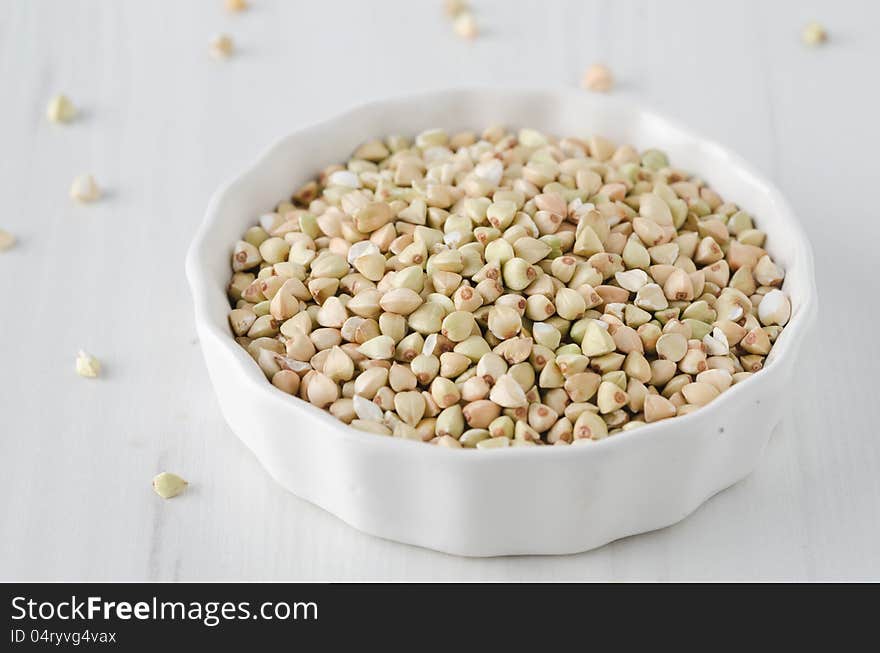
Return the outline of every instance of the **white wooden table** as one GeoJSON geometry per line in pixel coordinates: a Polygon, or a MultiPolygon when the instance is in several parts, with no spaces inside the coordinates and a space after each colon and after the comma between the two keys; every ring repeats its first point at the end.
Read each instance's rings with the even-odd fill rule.
{"type": "Polygon", "coordinates": [[[880,100],[876,82],[878,5],[864,2],[523,2],[474,0],[483,35],[472,44],[455,39],[437,0],[364,2],[255,0],[245,15],[226,15],[219,0],[177,2],[8,0],[0,5],[0,198],[0,226],[19,235],[19,246],[0,257],[0,580],[272,580],[453,579],[537,580],[880,579],[880,420],[878,323],[880,100]],[[184,252],[212,191],[281,134],[368,98],[462,84],[575,85],[588,63],[606,61],[619,79],[614,92],[646,102],[739,151],[774,178],[793,203],[815,245],[822,314],[793,390],[790,411],[754,474],[672,528],[617,542],[589,554],[555,558],[460,559],[368,537],[276,486],[222,421],[197,344],[183,269],[184,252]],[[108,196],[92,206],[73,206],[67,196],[70,181],[84,171],[94,173],[108,196]],[[192,482],[186,495],[165,503],[152,493],[149,479],[160,469],[176,470],[192,482]],[[46,101],[64,91],[82,108],[82,120],[61,128],[44,120],[46,101]],[[93,351],[105,364],[104,377],[92,382],[75,376],[72,363],[79,347],[93,351]],[[813,17],[823,21],[832,35],[827,47],[811,50],[799,43],[800,27],[813,17]],[[240,52],[226,63],[209,58],[206,44],[215,32],[232,33],[240,52]]]}

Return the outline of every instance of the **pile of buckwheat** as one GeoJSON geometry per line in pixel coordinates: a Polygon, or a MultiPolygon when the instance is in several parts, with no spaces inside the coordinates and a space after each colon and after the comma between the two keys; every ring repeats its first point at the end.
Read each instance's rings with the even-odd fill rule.
{"type": "Polygon", "coordinates": [[[780,289],[785,272],[764,251],[765,233],[756,229],[749,214],[723,199],[700,179],[671,166],[663,152],[613,144],[602,137],[558,139],[528,128],[513,134],[495,125],[480,134],[428,130],[411,140],[398,136],[363,143],[345,165],[332,165],[248,229],[233,251],[229,322],[236,338],[278,389],[307,401],[360,430],[454,447],[487,448],[592,442],[652,422],[692,412],[759,369],[790,315],[790,302],[780,289]]]}

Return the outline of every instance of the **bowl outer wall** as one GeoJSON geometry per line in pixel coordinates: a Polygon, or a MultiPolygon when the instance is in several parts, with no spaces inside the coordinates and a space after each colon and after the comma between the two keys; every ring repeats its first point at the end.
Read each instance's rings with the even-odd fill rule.
{"type": "Polygon", "coordinates": [[[808,242],[780,194],[738,157],[653,113],[619,101],[570,91],[463,90],[427,94],[373,103],[287,136],[261,156],[251,169],[216,192],[187,258],[187,272],[195,301],[196,324],[209,371],[226,421],[281,485],[368,533],[447,552],[475,556],[574,552],[586,550],[624,536],[665,526],[680,520],[709,497],[752,471],[774,425],[779,421],[796,354],[817,312],[812,257],[808,242]],[[413,134],[425,128],[474,129],[497,122],[535,127],[551,133],[586,136],[595,131],[619,142],[665,149],[676,166],[696,171],[724,196],[754,214],[759,227],[768,233],[769,250],[787,271],[784,288],[793,301],[793,317],[777,342],[763,372],[729,390],[709,406],[690,415],[647,426],[589,445],[501,450],[487,454],[443,449],[354,431],[313,406],[287,396],[268,384],[256,364],[231,338],[226,323],[228,305],[225,295],[231,245],[250,223],[326,165],[343,160],[364,139],[391,133],[413,134]]]}

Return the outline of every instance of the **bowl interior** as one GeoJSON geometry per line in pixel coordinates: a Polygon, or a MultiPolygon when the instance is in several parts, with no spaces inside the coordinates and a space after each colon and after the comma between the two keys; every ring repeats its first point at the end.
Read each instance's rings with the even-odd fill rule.
{"type": "Polygon", "coordinates": [[[512,128],[527,126],[558,136],[588,137],[596,132],[618,143],[629,143],[640,149],[655,147],[666,151],[673,165],[698,174],[727,201],[734,202],[754,216],[757,227],[767,232],[767,250],[787,270],[784,288],[792,300],[793,316],[774,346],[768,364],[794,346],[816,309],[811,247],[779,192],[739,157],[656,114],[621,101],[575,91],[458,90],[407,97],[368,104],[321,123],[295,132],[269,148],[247,171],[217,192],[210,204],[204,224],[193,242],[186,265],[196,305],[196,317],[214,335],[227,341],[232,354],[248,364],[254,379],[263,378],[257,367],[231,338],[225,321],[229,308],[225,290],[230,274],[229,259],[233,245],[248,226],[328,165],[345,161],[358,144],[368,139],[397,133],[411,136],[427,128],[441,127],[451,131],[470,129],[479,131],[498,122],[512,128]]]}

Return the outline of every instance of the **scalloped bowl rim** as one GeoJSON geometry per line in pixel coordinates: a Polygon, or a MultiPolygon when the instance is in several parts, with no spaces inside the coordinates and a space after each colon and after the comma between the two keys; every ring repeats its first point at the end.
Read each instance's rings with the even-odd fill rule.
{"type": "MultiPolygon", "coordinates": [[[[312,123],[291,132],[265,149],[239,174],[220,186],[211,198],[203,220],[193,239],[186,258],[186,272],[194,301],[196,321],[203,330],[222,345],[224,355],[232,358],[241,382],[249,384],[270,395],[272,400],[293,410],[306,410],[325,423],[331,432],[326,435],[344,441],[354,439],[371,442],[375,447],[407,447],[426,456],[457,456],[466,464],[496,464],[510,456],[591,456],[598,448],[634,446],[643,438],[657,438],[681,425],[721,413],[738,393],[757,391],[762,381],[782,356],[796,353],[817,312],[817,297],[812,248],[788,204],[778,189],[741,157],[725,147],[641,104],[610,97],[594,97],[591,101],[621,110],[638,113],[680,134],[715,156],[724,159],[771,199],[777,210],[771,220],[783,222],[790,236],[797,237],[809,288],[802,303],[793,309],[791,318],[775,343],[762,371],[731,387],[709,404],[692,413],[648,424],[589,444],[572,447],[510,447],[483,453],[435,446],[400,438],[378,436],[350,427],[323,410],[279,390],[271,384],[247,352],[236,343],[226,324],[210,319],[209,294],[218,291],[206,273],[205,257],[217,254],[206,250],[206,236],[219,219],[217,210],[227,198],[257,174],[276,152],[287,147],[303,134],[353,117],[359,114],[380,111],[384,106],[456,94],[487,93],[545,95],[552,96],[583,94],[569,89],[551,89],[488,87],[464,87],[438,91],[400,95],[359,104],[330,118],[312,123]]],[[[386,134],[365,134],[364,138],[384,136],[386,134]]],[[[759,215],[756,222],[761,226],[762,219],[759,215]]],[[[349,155],[341,152],[340,160],[349,155]]]]}

